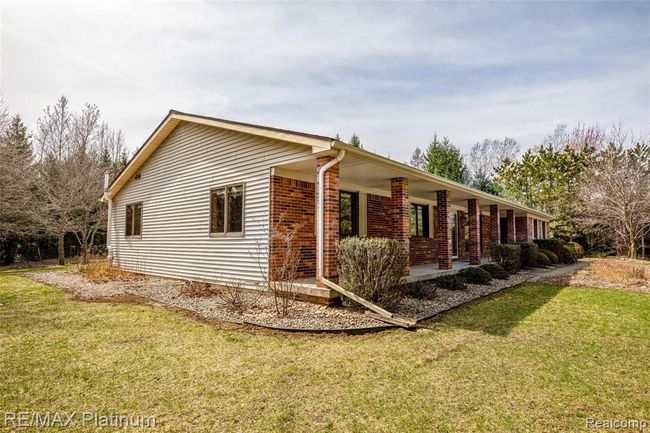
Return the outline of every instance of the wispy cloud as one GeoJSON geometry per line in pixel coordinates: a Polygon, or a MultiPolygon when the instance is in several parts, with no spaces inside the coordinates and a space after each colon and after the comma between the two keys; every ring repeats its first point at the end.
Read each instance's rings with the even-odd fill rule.
{"type": "Polygon", "coordinates": [[[236,3],[171,2],[111,3],[98,4],[9,3],[2,6],[2,89],[9,105],[33,124],[43,108],[63,93],[77,103],[97,102],[110,124],[124,129],[132,147],[138,146],[169,108],[173,108],[327,134],[340,133],[344,139],[356,131],[368,147],[405,161],[415,145],[425,146],[435,129],[465,148],[484,137],[512,135],[526,146],[534,145],[559,122],[608,124],[620,121],[640,131],[650,124],[650,4],[644,2],[610,3],[236,3]]]}

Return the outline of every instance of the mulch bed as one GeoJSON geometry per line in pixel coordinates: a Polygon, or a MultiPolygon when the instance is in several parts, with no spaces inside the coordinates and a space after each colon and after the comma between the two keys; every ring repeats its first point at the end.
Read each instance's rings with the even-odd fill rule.
{"type": "MultiPolygon", "coordinates": [[[[188,311],[203,319],[246,325],[255,325],[273,329],[319,332],[379,330],[393,327],[386,323],[367,316],[360,311],[341,307],[331,307],[305,302],[295,301],[287,317],[278,317],[275,310],[272,297],[253,294],[246,294],[251,304],[255,301],[255,306],[240,314],[224,305],[217,296],[197,297],[188,297],[181,293],[185,285],[183,281],[154,277],[146,277],[98,283],[89,281],[77,272],[65,271],[25,273],[25,275],[35,281],[60,288],[83,300],[107,300],[134,297],[152,301],[152,303],[188,311]]],[[[532,270],[518,273],[505,280],[493,280],[489,285],[478,285],[468,284],[467,289],[458,291],[438,289],[434,300],[405,298],[394,311],[399,316],[421,321],[461,305],[518,284],[544,272],[544,270],[532,270]]]]}

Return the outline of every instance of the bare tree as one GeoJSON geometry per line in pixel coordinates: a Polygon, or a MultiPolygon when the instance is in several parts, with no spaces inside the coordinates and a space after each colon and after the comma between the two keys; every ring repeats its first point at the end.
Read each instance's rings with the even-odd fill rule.
{"type": "Polygon", "coordinates": [[[426,158],[419,146],[414,150],[411,156],[409,163],[412,166],[421,170],[426,170],[427,163],[426,158]]]}
{"type": "Polygon", "coordinates": [[[276,312],[279,317],[287,316],[297,297],[297,290],[296,283],[300,258],[300,249],[295,240],[296,234],[300,227],[296,225],[289,225],[284,223],[284,214],[275,222],[270,224],[265,237],[268,241],[268,244],[263,241],[258,241],[255,251],[250,253],[256,261],[266,289],[273,298],[276,312]]]}
{"type": "Polygon", "coordinates": [[[626,254],[631,258],[636,258],[639,245],[650,224],[650,151],[650,142],[647,138],[630,147],[634,139],[620,128],[614,127],[611,132],[608,147],[597,153],[589,167],[580,191],[583,211],[579,221],[587,228],[596,230],[612,239],[619,252],[626,254]]]}
{"type": "Polygon", "coordinates": [[[44,203],[43,221],[48,232],[58,237],[58,256],[60,264],[64,264],[64,246],[65,234],[71,232],[75,234],[81,248],[83,264],[87,262],[88,253],[94,242],[95,235],[105,228],[107,217],[106,205],[98,200],[102,194],[105,171],[113,173],[120,170],[117,166],[117,159],[124,147],[123,133],[113,131],[101,121],[100,112],[95,105],[86,104],[80,113],[71,112],[67,100],[63,95],[53,107],[47,107],[42,118],[38,120],[37,141],[39,145],[39,187],[44,203]]]}
{"type": "Polygon", "coordinates": [[[475,143],[466,158],[470,181],[471,186],[492,193],[498,193],[494,180],[496,171],[500,166],[508,161],[514,161],[518,156],[520,151],[520,147],[516,140],[510,137],[506,137],[502,140],[496,139],[485,139],[481,142],[475,143]]]}

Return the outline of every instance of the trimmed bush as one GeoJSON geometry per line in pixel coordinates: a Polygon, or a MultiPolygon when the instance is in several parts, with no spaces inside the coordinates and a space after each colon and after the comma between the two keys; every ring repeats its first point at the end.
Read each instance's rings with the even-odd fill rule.
{"type": "Polygon", "coordinates": [[[551,262],[549,257],[544,253],[540,251],[538,252],[537,261],[537,266],[540,267],[546,267],[551,266],[551,262]]]}
{"type": "Polygon", "coordinates": [[[576,253],[577,257],[577,259],[584,257],[584,249],[579,243],[575,242],[570,242],[566,244],[573,247],[576,253]]]}
{"type": "Polygon", "coordinates": [[[539,239],[534,241],[538,246],[539,248],[544,249],[550,250],[558,256],[558,263],[562,263],[567,264],[574,263],[575,259],[572,253],[572,249],[565,248],[566,242],[558,239],[539,239]]]}
{"type": "MultiPolygon", "coordinates": [[[[387,308],[395,306],[404,297],[404,288],[400,281],[403,274],[406,255],[403,247],[395,239],[350,237],[340,241],[338,248],[339,274],[339,284],[347,290],[369,301],[387,308]]],[[[344,297],[343,302],[348,305],[354,305],[354,302],[344,297]]]]}
{"type": "Polygon", "coordinates": [[[540,253],[544,253],[547,257],[550,260],[551,264],[557,264],[559,261],[557,254],[549,250],[544,249],[540,249],[540,253]]]}
{"type": "Polygon", "coordinates": [[[563,246],[564,253],[563,256],[563,263],[567,264],[571,264],[576,262],[577,260],[577,254],[573,246],[568,244],[564,245],[563,246]]]}
{"type": "Polygon", "coordinates": [[[519,245],[521,249],[521,266],[524,268],[532,268],[537,266],[537,256],[539,252],[539,247],[535,243],[519,242],[513,244],[519,245]]]}
{"type": "Polygon", "coordinates": [[[433,285],[427,282],[414,282],[406,285],[405,292],[407,296],[418,299],[423,299],[432,300],[436,298],[437,288],[433,285]]]}
{"type": "Polygon", "coordinates": [[[498,264],[510,274],[515,273],[521,269],[521,249],[520,245],[514,244],[497,244],[492,246],[491,251],[491,260],[498,264]]]}
{"type": "Polygon", "coordinates": [[[450,290],[462,290],[466,289],[464,281],[456,275],[444,275],[430,280],[432,284],[440,288],[450,290]]]}
{"type": "Polygon", "coordinates": [[[487,264],[480,265],[480,268],[488,272],[493,278],[498,279],[509,279],[509,273],[499,265],[495,263],[489,263],[487,264]]]}
{"type": "Polygon", "coordinates": [[[471,267],[469,268],[465,268],[460,270],[457,275],[466,283],[473,284],[480,284],[484,285],[488,284],[492,279],[491,274],[485,270],[478,267],[471,267]]]}

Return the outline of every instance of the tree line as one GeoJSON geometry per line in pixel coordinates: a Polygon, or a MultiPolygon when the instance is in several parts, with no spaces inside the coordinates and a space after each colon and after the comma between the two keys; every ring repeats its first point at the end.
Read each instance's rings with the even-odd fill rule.
{"type": "Polygon", "coordinates": [[[409,162],[414,167],[484,191],[511,199],[554,215],[556,219],[550,224],[555,236],[580,243],[593,252],[613,250],[635,259],[639,251],[644,254],[646,240],[650,234],[650,140],[648,136],[637,137],[630,131],[618,126],[607,128],[579,125],[571,129],[562,123],[538,144],[521,153],[520,145],[512,138],[488,139],[475,143],[465,155],[446,137],[440,138],[436,133],[424,151],[417,146],[409,162]]]}
{"type": "Polygon", "coordinates": [[[61,96],[54,105],[45,107],[32,134],[24,124],[19,113],[11,114],[4,101],[0,100],[0,216],[0,258],[3,264],[12,263],[20,249],[31,258],[40,258],[32,249],[56,243],[58,263],[65,264],[65,242],[72,236],[78,245],[83,262],[87,262],[89,253],[99,235],[105,232],[107,217],[107,206],[99,200],[103,192],[105,173],[112,179],[127,163],[128,155],[124,135],[121,130],[112,129],[103,119],[96,105],[86,104],[78,111],[73,110],[65,96],[61,96]]]}

